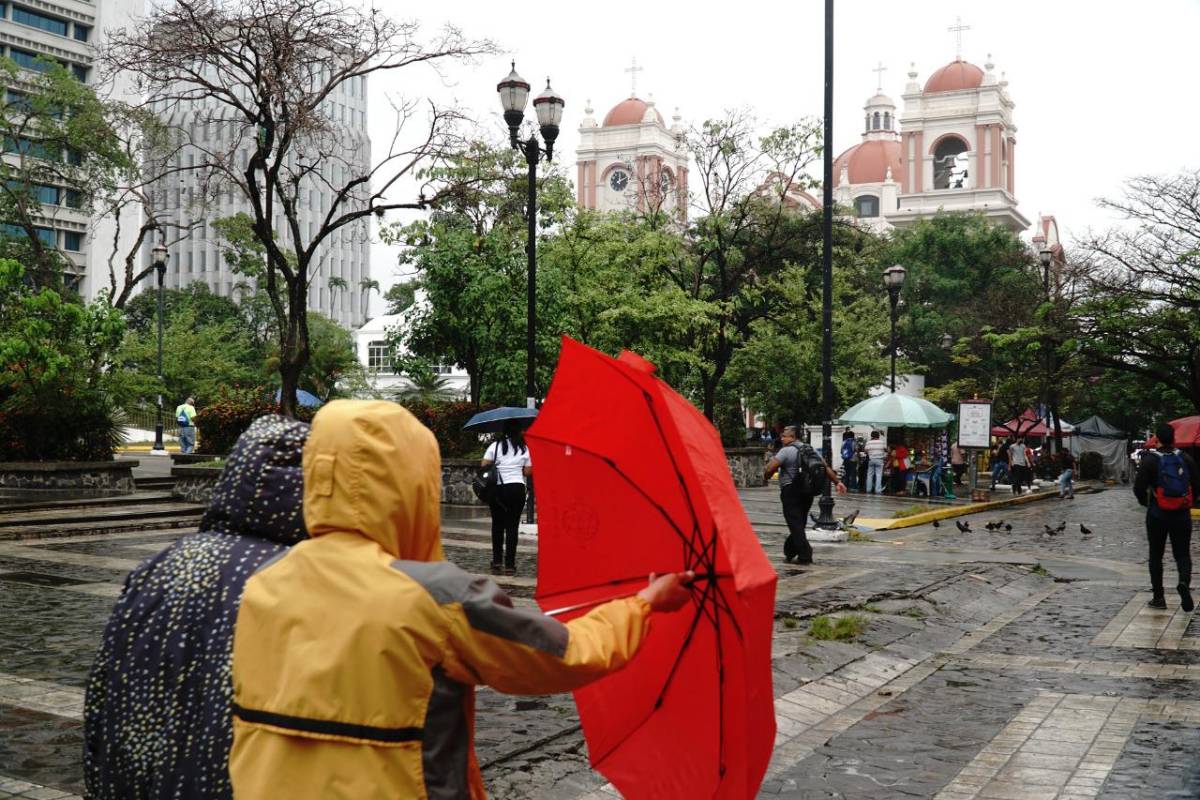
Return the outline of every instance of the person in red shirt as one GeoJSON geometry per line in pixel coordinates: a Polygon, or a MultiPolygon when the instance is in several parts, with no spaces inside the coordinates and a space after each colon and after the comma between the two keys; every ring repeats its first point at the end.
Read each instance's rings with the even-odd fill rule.
{"type": "Polygon", "coordinates": [[[902,496],[906,493],[906,489],[910,465],[908,460],[909,454],[908,449],[903,442],[899,442],[893,447],[892,462],[892,481],[894,494],[902,496]]]}

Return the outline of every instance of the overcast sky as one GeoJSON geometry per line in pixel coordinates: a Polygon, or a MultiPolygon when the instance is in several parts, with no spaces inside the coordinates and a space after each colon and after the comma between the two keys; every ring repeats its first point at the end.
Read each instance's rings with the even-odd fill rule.
{"type": "MultiPolygon", "coordinates": [[[[1140,3],[1099,3],[1080,0],[1016,0],[995,4],[948,0],[837,0],[835,10],[834,141],[836,154],[860,141],[862,104],[876,89],[876,64],[887,66],[882,85],[900,109],[910,63],[915,62],[919,83],[956,56],[955,34],[946,30],[962,16],[962,57],[982,67],[990,52],[997,72],[1007,73],[1017,129],[1016,195],[1024,215],[1055,214],[1065,239],[1110,222],[1094,205],[1095,197],[1115,194],[1128,176],[1200,167],[1196,144],[1200,121],[1195,62],[1200,40],[1200,0],[1146,0],[1140,3]]],[[[631,91],[627,69],[635,56],[639,65],[637,94],[653,97],[668,123],[676,105],[688,126],[736,107],[748,107],[768,125],[822,115],[823,1],[812,0],[735,3],[700,0],[686,4],[623,0],[592,3],[514,3],[477,0],[449,0],[441,5],[422,3],[417,14],[429,32],[450,21],[469,35],[494,39],[506,54],[469,67],[451,69],[445,81],[411,72],[393,87],[378,80],[370,87],[370,132],[377,147],[390,136],[389,94],[428,95],[461,105],[499,138],[505,134],[494,85],[507,74],[510,57],[538,93],[548,75],[567,104],[555,155],[573,177],[577,129],[589,98],[598,120],[631,91]]],[[[378,245],[372,253],[372,272],[385,288],[395,280],[395,255],[378,245]]],[[[381,9],[399,18],[413,14],[413,4],[379,0],[381,9]]]]}

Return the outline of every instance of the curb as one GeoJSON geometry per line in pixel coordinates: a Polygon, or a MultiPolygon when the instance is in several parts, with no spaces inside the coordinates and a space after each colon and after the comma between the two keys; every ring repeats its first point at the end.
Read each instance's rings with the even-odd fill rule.
{"type": "MultiPolygon", "coordinates": [[[[939,521],[977,513],[984,511],[1012,506],[1021,505],[1057,497],[1057,489],[1014,497],[1006,499],[945,508],[887,521],[892,524],[872,529],[872,531],[890,531],[922,525],[935,521],[939,521]]],[[[1093,492],[1092,487],[1082,487],[1076,490],[1079,494],[1093,492]]]]}

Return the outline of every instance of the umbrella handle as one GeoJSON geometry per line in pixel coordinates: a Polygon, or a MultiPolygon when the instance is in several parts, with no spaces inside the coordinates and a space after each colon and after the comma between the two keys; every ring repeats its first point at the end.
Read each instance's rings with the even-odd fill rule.
{"type": "MultiPolygon", "coordinates": [[[[624,599],[635,596],[638,591],[614,594],[610,596],[558,608],[543,612],[544,616],[555,617],[573,611],[596,606],[615,600],[624,599]]],[[[701,580],[721,579],[732,577],[732,573],[700,573],[695,575],[689,586],[701,580]]]]}

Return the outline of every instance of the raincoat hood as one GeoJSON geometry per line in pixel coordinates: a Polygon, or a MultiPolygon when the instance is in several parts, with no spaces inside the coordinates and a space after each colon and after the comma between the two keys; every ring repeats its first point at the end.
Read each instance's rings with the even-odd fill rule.
{"type": "Polygon", "coordinates": [[[303,448],[311,428],[308,424],[276,415],[266,415],[255,420],[239,438],[230,453],[200,525],[201,531],[250,536],[281,544],[291,545],[308,538],[301,509],[303,493],[301,463],[303,448]]]}
{"type": "Polygon", "coordinates": [[[441,466],[436,438],[409,411],[396,403],[381,401],[336,400],[325,405],[314,418],[311,432],[303,452],[304,501],[303,514],[310,537],[339,532],[353,532],[373,541],[395,558],[417,561],[443,561],[439,530],[441,466]]]}

